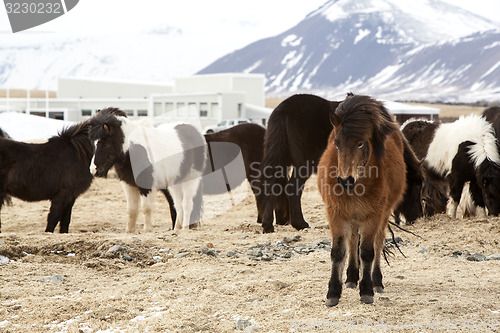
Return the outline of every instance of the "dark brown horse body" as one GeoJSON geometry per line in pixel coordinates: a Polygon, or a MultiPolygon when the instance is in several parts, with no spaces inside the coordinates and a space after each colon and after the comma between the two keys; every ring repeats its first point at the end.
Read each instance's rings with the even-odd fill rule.
{"type": "Polygon", "coordinates": [[[326,146],[332,127],[329,120],[329,112],[334,110],[340,102],[331,102],[317,96],[304,94],[291,96],[279,104],[272,113],[269,119],[264,144],[264,156],[261,167],[261,188],[258,198],[259,214],[262,218],[263,229],[265,233],[274,231],[273,222],[273,212],[276,207],[282,207],[289,203],[289,217],[291,225],[298,230],[309,227],[303,216],[301,206],[301,197],[304,185],[308,178],[317,171],[318,161],[326,146]],[[294,167],[290,176],[289,167],[294,167]]]}
{"type": "Polygon", "coordinates": [[[374,291],[382,292],[383,288],[380,261],[389,217],[396,206],[402,200],[406,185],[406,167],[404,159],[404,139],[398,125],[392,121],[390,116],[383,104],[367,96],[349,95],[330,116],[335,127],[329,138],[328,145],[319,163],[318,174],[318,186],[325,204],[332,238],[332,272],[328,289],[326,306],[334,306],[338,304],[341,295],[343,269],[347,251],[349,251],[346,286],[350,288],[355,288],[359,279],[360,264],[362,277],[359,285],[361,301],[365,303],[372,303],[374,291]]]}
{"type": "MultiPolygon", "coordinates": [[[[423,203],[423,214],[426,216],[431,216],[435,214],[444,213],[446,209],[448,186],[447,182],[440,177],[436,177],[432,171],[427,168],[425,164],[423,166],[425,175],[421,192],[421,199],[423,203]]],[[[439,123],[432,122],[425,120],[415,120],[417,119],[406,122],[402,127],[402,132],[410,144],[418,159],[423,161],[426,157],[429,146],[433,139],[435,130],[439,127],[439,123]]]]}
{"type": "MultiPolygon", "coordinates": [[[[220,170],[227,172],[226,167],[237,158],[241,152],[245,170],[244,174],[239,169],[229,175],[225,174],[226,187],[215,186],[205,183],[203,187],[205,194],[219,194],[223,192],[232,190],[236,186],[240,185],[246,178],[250,184],[253,192],[256,197],[260,188],[260,167],[263,156],[263,148],[264,138],[266,131],[264,127],[256,124],[241,124],[225,130],[211,134],[205,134],[205,139],[207,143],[208,147],[209,158],[206,165],[206,174],[220,170]]],[[[259,215],[258,222],[261,220],[259,215]]],[[[209,179],[206,176],[204,180],[209,179]]]]}
{"type": "Polygon", "coordinates": [[[71,126],[64,130],[60,134],[49,139],[47,143],[39,144],[31,144],[0,138],[0,209],[7,196],[13,196],[26,201],[31,201],[51,200],[51,205],[47,220],[46,232],[53,232],[56,226],[60,221],[60,233],[68,233],[72,209],[75,200],[90,187],[93,178],[89,169],[94,150],[94,146],[88,137],[89,131],[87,122],[71,126]]]}

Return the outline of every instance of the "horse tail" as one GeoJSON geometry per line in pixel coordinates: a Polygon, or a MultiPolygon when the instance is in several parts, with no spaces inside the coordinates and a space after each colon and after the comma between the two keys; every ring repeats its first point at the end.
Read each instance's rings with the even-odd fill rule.
{"type": "Polygon", "coordinates": [[[177,212],[175,206],[172,195],[168,189],[161,189],[162,194],[163,193],[169,204],[170,213],[172,221],[172,230],[174,230],[177,216],[177,212]]]}
{"type": "MultiPolygon", "coordinates": [[[[274,111],[275,116],[271,115],[265,135],[264,142],[264,153],[261,165],[261,172],[260,189],[258,197],[259,215],[264,214],[265,204],[265,199],[278,194],[283,194],[286,183],[288,180],[288,168],[292,162],[291,154],[288,143],[289,139],[287,131],[287,121],[286,117],[282,117],[274,111]],[[274,188],[278,183],[279,189],[274,188]]],[[[281,203],[282,199],[278,202],[272,199],[272,203],[281,203]]],[[[282,195],[277,196],[282,198],[282,195]]]]}

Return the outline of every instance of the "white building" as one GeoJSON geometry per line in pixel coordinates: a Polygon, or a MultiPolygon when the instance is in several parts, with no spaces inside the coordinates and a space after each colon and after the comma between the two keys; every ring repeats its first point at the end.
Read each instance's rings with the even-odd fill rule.
{"type": "Polygon", "coordinates": [[[110,80],[81,78],[60,78],[58,84],[57,98],[30,98],[28,93],[27,98],[7,98],[0,98],[0,111],[15,111],[29,114],[70,121],[79,121],[89,118],[99,110],[109,107],[116,107],[126,111],[130,117],[144,117],[159,118],[165,121],[185,121],[198,124],[203,127],[217,123],[223,119],[234,118],[249,118],[255,121],[268,118],[272,110],[265,108],[265,97],[264,90],[265,76],[260,74],[211,74],[209,75],[198,75],[175,79],[174,85],[167,85],[159,83],[110,80]]]}

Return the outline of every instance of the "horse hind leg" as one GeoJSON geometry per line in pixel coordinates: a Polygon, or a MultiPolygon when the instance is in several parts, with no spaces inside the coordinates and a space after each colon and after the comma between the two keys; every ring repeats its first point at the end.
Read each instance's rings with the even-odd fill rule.
{"type": "Polygon", "coordinates": [[[145,218],[144,231],[147,232],[151,232],[153,231],[152,220],[152,213],[154,209],[154,199],[155,193],[153,190],[149,192],[147,196],[141,196],[141,200],[142,208],[145,218]]]}
{"type": "Polygon", "coordinates": [[[183,200],[182,189],[181,184],[177,184],[173,186],[168,187],[173,200],[175,208],[176,208],[176,218],[174,223],[173,224],[173,230],[179,230],[182,228],[184,216],[183,200]]]}
{"type": "Polygon", "coordinates": [[[309,228],[309,224],[305,220],[303,216],[301,205],[301,198],[305,184],[310,175],[310,171],[305,175],[298,175],[298,173],[303,172],[303,168],[300,167],[296,168],[294,167],[292,174],[284,190],[288,196],[289,200],[289,212],[290,222],[293,227],[298,230],[309,228]]]}
{"type": "Polygon", "coordinates": [[[183,183],[183,201],[184,227],[193,228],[198,227],[200,221],[201,213],[201,196],[202,192],[200,187],[201,185],[201,180],[197,179],[183,183]]]}
{"type": "Polygon", "coordinates": [[[71,219],[72,209],[76,199],[72,199],[64,208],[60,222],[60,233],[68,233],[69,231],[69,226],[71,219]]]}
{"type": "MultiPolygon", "coordinates": [[[[45,232],[49,232],[53,233],[57,225],[61,220],[64,214],[64,211],[67,205],[66,201],[61,194],[59,194],[52,198],[51,202],[51,206],[47,218],[47,224],[45,232]]],[[[61,226],[62,230],[65,228],[61,226]]]]}

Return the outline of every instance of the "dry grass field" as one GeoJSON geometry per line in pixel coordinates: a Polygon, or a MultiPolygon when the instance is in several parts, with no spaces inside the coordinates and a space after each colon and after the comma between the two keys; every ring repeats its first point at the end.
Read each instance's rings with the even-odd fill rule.
{"type": "Polygon", "coordinates": [[[431,332],[457,328],[469,331],[475,328],[490,331],[500,331],[500,260],[470,261],[474,258],[500,253],[500,218],[464,219],[453,220],[443,215],[419,220],[406,228],[423,238],[397,231],[405,257],[397,253],[383,268],[386,293],[377,295],[373,305],[360,304],[358,291],[346,290],[337,308],[326,308],[324,304],[330,271],[329,234],[323,207],[313,177],[308,182],[303,199],[305,216],[312,228],[298,232],[289,226],[278,226],[274,234],[260,234],[261,228],[256,222],[255,202],[251,195],[232,207],[225,197],[206,198],[210,209],[221,209],[221,215],[205,220],[199,229],[172,232],[166,201],[158,194],[152,233],[125,234],[126,206],[121,187],[116,179],[96,179],[91,188],[75,204],[69,234],[44,234],[49,202],[31,203],[14,200],[13,205],[2,210],[2,232],[0,236],[0,254],[11,261],[0,265],[0,332],[237,332],[250,325],[262,332],[374,332],[374,326],[407,332],[431,332]]]}

